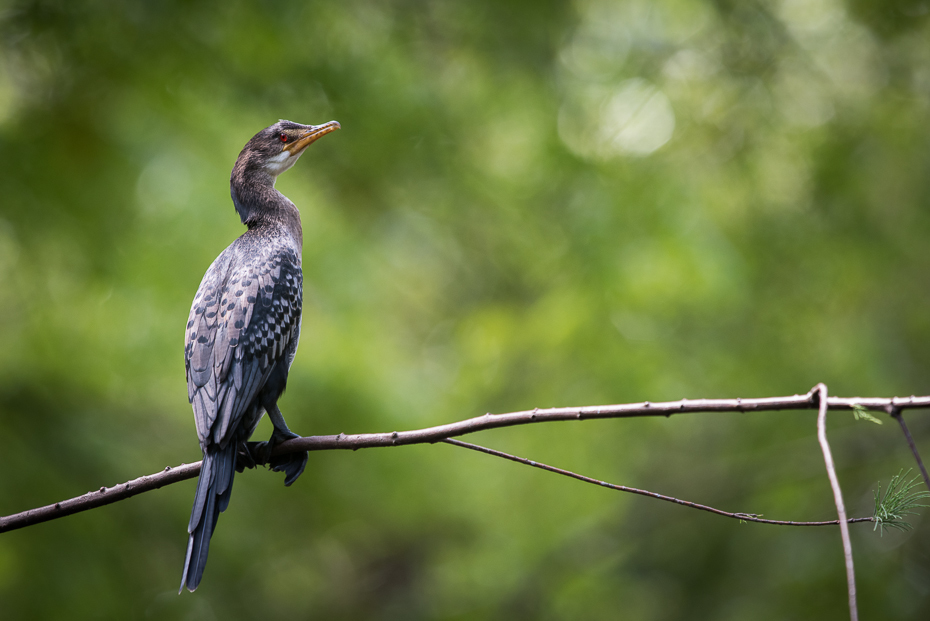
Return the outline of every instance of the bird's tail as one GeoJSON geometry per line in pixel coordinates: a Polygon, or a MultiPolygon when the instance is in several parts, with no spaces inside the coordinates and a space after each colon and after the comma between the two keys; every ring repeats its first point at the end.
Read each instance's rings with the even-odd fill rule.
{"type": "Polygon", "coordinates": [[[235,442],[229,442],[225,449],[215,445],[208,448],[203,460],[188,529],[190,533],[180,591],[185,587],[190,591],[194,591],[200,583],[207,560],[209,545],[219,513],[225,510],[229,503],[233,480],[235,474],[237,448],[235,442]]]}

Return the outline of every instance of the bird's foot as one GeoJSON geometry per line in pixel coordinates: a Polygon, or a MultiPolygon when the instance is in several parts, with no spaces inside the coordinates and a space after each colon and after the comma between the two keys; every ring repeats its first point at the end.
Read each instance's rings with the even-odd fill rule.
{"type": "Polygon", "coordinates": [[[267,441],[246,443],[256,463],[261,464],[270,464],[272,460],[271,454],[276,446],[288,440],[300,437],[299,435],[294,433],[289,430],[281,431],[275,428],[270,439],[267,441]]]}
{"type": "Polygon", "coordinates": [[[238,449],[236,464],[236,470],[241,473],[247,468],[251,469],[260,464],[266,463],[257,459],[258,445],[266,443],[262,442],[240,442],[238,449]]]}
{"type": "Polygon", "coordinates": [[[290,486],[303,472],[308,462],[308,452],[293,453],[273,458],[269,463],[273,471],[285,473],[285,485],[290,486]]]}
{"type": "Polygon", "coordinates": [[[272,457],[272,452],[277,445],[287,440],[300,437],[289,430],[283,431],[276,428],[269,441],[250,443],[256,445],[253,454],[258,463],[266,464],[275,472],[285,472],[285,485],[290,486],[303,472],[308,461],[308,452],[298,452],[272,457]]]}

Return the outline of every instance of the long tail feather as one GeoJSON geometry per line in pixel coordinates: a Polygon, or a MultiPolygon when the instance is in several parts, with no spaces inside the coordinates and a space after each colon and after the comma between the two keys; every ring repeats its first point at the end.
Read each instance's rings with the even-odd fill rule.
{"type": "Polygon", "coordinates": [[[236,461],[236,444],[231,442],[224,448],[210,447],[204,457],[189,524],[189,538],[180,592],[186,587],[190,591],[194,591],[200,583],[206,563],[211,539],[219,513],[225,510],[228,505],[231,493],[236,461]]]}

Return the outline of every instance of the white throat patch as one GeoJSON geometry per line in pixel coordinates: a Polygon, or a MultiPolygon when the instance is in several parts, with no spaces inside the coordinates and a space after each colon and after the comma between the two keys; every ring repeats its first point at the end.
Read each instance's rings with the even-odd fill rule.
{"type": "Polygon", "coordinates": [[[280,153],[267,160],[265,166],[266,169],[271,175],[276,177],[293,166],[298,159],[302,152],[292,156],[290,152],[282,149],[280,153]]]}

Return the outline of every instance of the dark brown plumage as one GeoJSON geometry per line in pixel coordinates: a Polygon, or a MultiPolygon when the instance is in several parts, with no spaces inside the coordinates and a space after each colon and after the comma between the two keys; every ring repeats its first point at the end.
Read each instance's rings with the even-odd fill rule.
{"type": "Polygon", "coordinates": [[[297,435],[289,430],[276,403],[286,386],[288,371],[296,353],[300,331],[302,300],[301,246],[302,232],[299,213],[294,204],[274,188],[275,178],[293,165],[306,147],[320,137],[340,127],[335,121],[314,127],[281,120],[255,135],[241,151],[231,175],[231,195],[237,211],[248,230],[223,251],[208,269],[195,296],[187,325],[185,356],[189,396],[204,457],[188,530],[190,534],[181,587],[194,591],[200,583],[217,517],[228,505],[238,459],[267,462],[274,470],[286,472],[285,485],[290,485],[302,473],[308,458],[307,452],[268,459],[275,444],[297,435]],[[275,428],[268,443],[246,443],[266,411],[275,428]]]}

